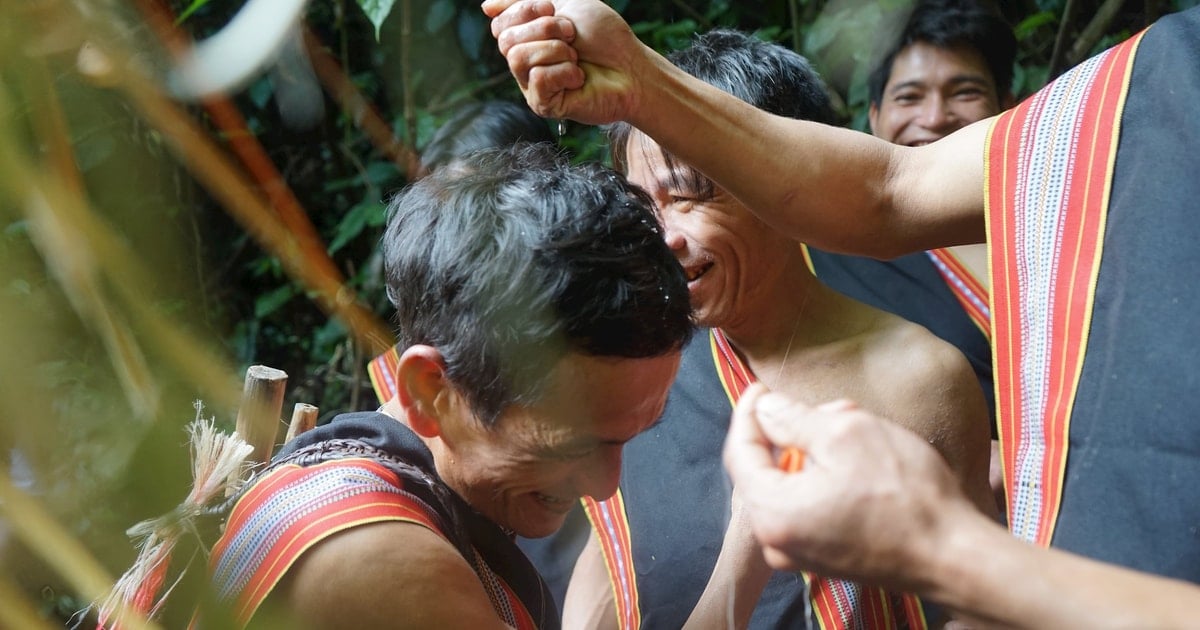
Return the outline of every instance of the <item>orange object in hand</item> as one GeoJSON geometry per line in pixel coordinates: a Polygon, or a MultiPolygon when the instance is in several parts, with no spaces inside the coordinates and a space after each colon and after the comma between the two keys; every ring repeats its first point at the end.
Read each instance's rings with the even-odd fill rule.
{"type": "Polygon", "coordinates": [[[805,451],[797,447],[786,447],[779,455],[777,466],[786,473],[798,472],[803,469],[805,461],[805,451]]]}

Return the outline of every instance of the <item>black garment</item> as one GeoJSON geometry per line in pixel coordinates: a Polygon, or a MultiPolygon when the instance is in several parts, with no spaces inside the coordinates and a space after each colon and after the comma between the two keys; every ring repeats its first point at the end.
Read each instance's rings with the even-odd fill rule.
{"type": "Polygon", "coordinates": [[[1200,172],[1195,155],[1200,143],[1200,123],[1193,104],[1200,95],[1200,7],[1163,18],[1147,32],[1136,54],[1122,122],[1089,340],[1071,421],[1064,491],[1052,545],[1097,559],[1158,574],[1200,582],[1200,373],[1195,363],[1200,350],[1197,321],[1200,310],[1200,172]]]}

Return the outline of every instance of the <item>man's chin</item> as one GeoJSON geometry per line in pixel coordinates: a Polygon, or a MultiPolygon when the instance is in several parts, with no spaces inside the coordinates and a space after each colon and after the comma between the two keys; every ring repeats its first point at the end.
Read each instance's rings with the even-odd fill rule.
{"type": "Polygon", "coordinates": [[[534,539],[547,537],[557,532],[563,525],[566,519],[565,515],[560,517],[550,518],[543,518],[535,522],[523,523],[520,527],[515,530],[516,534],[524,538],[534,539]]]}
{"type": "Polygon", "coordinates": [[[517,523],[512,527],[517,534],[526,538],[539,538],[551,535],[560,529],[565,522],[570,511],[578,504],[577,500],[569,502],[557,502],[551,503],[535,498],[530,509],[513,520],[517,523]]]}

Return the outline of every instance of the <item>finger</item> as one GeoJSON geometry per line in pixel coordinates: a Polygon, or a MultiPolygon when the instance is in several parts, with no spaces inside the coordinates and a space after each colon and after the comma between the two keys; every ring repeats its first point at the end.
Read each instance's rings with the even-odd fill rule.
{"type": "MultiPolygon", "coordinates": [[[[560,40],[550,40],[520,44],[509,51],[507,59],[511,73],[522,89],[526,89],[530,80],[530,76],[534,69],[555,67],[560,64],[578,67],[576,63],[577,54],[570,46],[560,40]]],[[[566,88],[558,84],[562,79],[556,79],[552,73],[550,77],[554,82],[552,86],[556,92],[566,88]]],[[[560,68],[559,73],[566,70],[560,68]]],[[[578,74],[582,77],[581,69],[578,74]]],[[[546,74],[541,77],[545,80],[546,74]]]]}
{"type": "Polygon", "coordinates": [[[547,66],[537,66],[530,71],[528,84],[525,92],[526,100],[534,112],[544,117],[564,118],[569,117],[565,109],[565,100],[573,90],[578,90],[584,83],[584,72],[574,63],[564,62],[547,66]]]}
{"type": "Polygon", "coordinates": [[[491,31],[494,37],[498,37],[499,33],[506,29],[543,17],[555,15],[555,9],[553,3],[545,0],[527,0],[516,2],[509,0],[495,0],[495,5],[504,4],[504,8],[493,13],[488,10],[492,7],[488,4],[483,5],[484,12],[492,18],[491,25],[491,31]]]}
{"type": "Polygon", "coordinates": [[[817,410],[834,412],[855,410],[859,408],[858,402],[848,399],[837,399],[817,406],[817,410]]]}
{"type": "Polygon", "coordinates": [[[573,41],[575,34],[574,23],[567,19],[551,16],[539,18],[533,21],[509,27],[503,30],[496,36],[498,47],[502,55],[508,57],[512,48],[524,44],[542,43],[546,44],[557,43],[570,48],[569,44],[573,41]]]}
{"type": "Polygon", "coordinates": [[[821,424],[813,421],[815,416],[833,413],[815,409],[781,394],[771,393],[757,399],[754,412],[758,420],[760,430],[768,441],[780,448],[795,447],[807,451],[822,429],[821,424]]]}
{"type": "Polygon", "coordinates": [[[762,552],[764,559],[770,567],[778,571],[795,572],[802,569],[786,553],[772,547],[762,546],[762,552]]]}
{"type": "Polygon", "coordinates": [[[481,9],[486,16],[493,18],[499,14],[521,0],[484,0],[481,4],[481,9]]]}
{"type": "Polygon", "coordinates": [[[757,404],[764,396],[769,395],[765,387],[759,384],[754,384],[744,392],[735,407],[724,450],[725,464],[737,487],[751,488],[760,486],[762,476],[772,472],[777,473],[772,453],[773,444],[761,430],[756,415],[757,404]]]}

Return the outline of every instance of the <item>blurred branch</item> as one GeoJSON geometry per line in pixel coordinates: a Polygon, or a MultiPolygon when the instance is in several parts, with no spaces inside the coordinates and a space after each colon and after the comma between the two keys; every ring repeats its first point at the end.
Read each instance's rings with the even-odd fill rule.
{"type": "Polygon", "coordinates": [[[1048,80],[1055,78],[1063,71],[1063,56],[1066,49],[1066,41],[1073,25],[1077,0],[1067,0],[1063,11],[1048,68],[1048,80]]]}
{"type": "MultiPolygon", "coordinates": [[[[95,258],[81,225],[65,212],[67,206],[51,204],[44,192],[31,185],[13,202],[24,205],[31,232],[45,262],[62,286],[65,295],[80,319],[100,337],[136,418],[144,421],[155,417],[159,401],[159,389],[136,338],[118,309],[113,308],[101,283],[103,262],[95,258]]],[[[78,172],[59,101],[44,60],[34,59],[32,71],[22,73],[32,107],[30,113],[38,136],[46,142],[48,157],[47,169],[62,186],[62,195],[82,199],[84,192],[81,176],[78,172]]],[[[14,154],[0,158],[9,172],[18,173],[22,170],[14,154]]],[[[22,185],[33,183],[33,168],[30,173],[14,182],[12,190],[22,190],[22,185]]],[[[83,204],[69,204],[77,208],[83,204]]]]}
{"type": "Polygon", "coordinates": [[[1075,65],[1088,56],[1093,47],[1097,44],[1107,31],[1123,3],[1122,0],[1105,0],[1091,20],[1079,35],[1070,51],[1068,59],[1070,65],[1075,65]]]}
{"type": "Polygon", "coordinates": [[[800,10],[798,4],[799,0],[788,0],[788,6],[792,32],[792,49],[799,54],[802,50],[802,43],[801,28],[802,24],[800,20],[800,10]]]}
{"type": "MultiPolygon", "coordinates": [[[[72,268],[82,266],[91,275],[102,273],[111,280],[106,286],[115,290],[146,330],[155,347],[162,352],[203,392],[228,408],[236,407],[238,398],[227,376],[231,370],[204,344],[181,330],[179,325],[156,311],[147,301],[140,288],[154,285],[151,278],[129,248],[90,210],[82,197],[75,195],[32,165],[22,161],[8,145],[0,143],[0,175],[4,176],[4,190],[11,193],[14,201],[25,200],[29,211],[35,214],[31,219],[51,225],[65,242],[50,251],[43,251],[43,256],[52,268],[65,265],[63,257],[74,262],[72,268]]],[[[63,290],[71,300],[78,281],[70,280],[63,290]]],[[[106,299],[99,303],[103,313],[116,312],[106,299]]],[[[87,295],[100,291],[98,286],[86,286],[87,295]]],[[[91,311],[79,313],[87,324],[91,311]]],[[[99,284],[98,276],[90,281],[92,285],[99,284]]]]}
{"type": "Polygon", "coordinates": [[[64,4],[63,19],[80,20],[96,42],[97,52],[110,60],[103,66],[107,74],[98,79],[119,89],[148,122],[162,133],[168,141],[167,145],[180,161],[209,192],[266,249],[276,255],[290,274],[317,294],[318,305],[342,321],[360,343],[373,352],[381,352],[392,343],[392,335],[377,317],[358,302],[352,291],[325,267],[308,259],[296,238],[255,191],[254,187],[196,123],[137,70],[131,58],[111,36],[103,37],[107,30],[100,20],[91,20],[77,12],[73,5],[64,4]]]}
{"type": "Polygon", "coordinates": [[[429,103],[424,107],[427,113],[434,114],[453,109],[465,102],[476,100],[480,94],[498,85],[502,85],[512,81],[512,76],[508,71],[504,71],[474,84],[464,92],[458,92],[454,97],[429,103]]]}
{"type": "MultiPolygon", "coordinates": [[[[203,106],[226,139],[235,155],[255,180],[290,233],[295,236],[304,257],[323,276],[340,284],[344,283],[344,278],[328,254],[325,245],[306,212],[257,139],[250,131],[240,112],[226,96],[218,96],[204,100],[203,106]]],[[[175,25],[169,8],[160,0],[137,0],[137,4],[152,29],[178,60],[192,44],[175,25]]]]}
{"type": "Polygon", "coordinates": [[[700,27],[697,32],[709,31],[712,27],[712,23],[707,17],[700,13],[682,0],[672,0],[673,4],[694,19],[700,27]]]}
{"type": "MultiPolygon", "coordinates": [[[[38,553],[80,596],[89,601],[96,601],[106,596],[114,582],[92,555],[35,500],[15,487],[5,471],[0,468],[0,513],[13,530],[29,548],[38,553]]],[[[140,620],[135,613],[129,612],[126,618],[128,628],[145,629],[158,628],[156,624],[140,620]]]]}
{"type": "MultiPolygon", "coordinates": [[[[401,23],[401,80],[403,88],[403,116],[405,121],[406,133],[408,140],[415,143],[416,137],[416,117],[414,93],[415,89],[412,83],[411,54],[412,41],[411,32],[411,17],[412,11],[411,0],[402,0],[401,23]]],[[[408,181],[414,181],[415,177],[410,177],[408,181]]]]}
{"type": "Polygon", "coordinates": [[[349,119],[356,124],[384,156],[396,164],[409,181],[416,181],[420,166],[419,158],[415,151],[396,138],[390,127],[357,88],[311,30],[306,28],[304,34],[305,45],[316,74],[329,93],[339,104],[349,119]]]}
{"type": "Polygon", "coordinates": [[[9,628],[19,628],[29,630],[53,630],[53,626],[43,619],[29,603],[8,577],[0,576],[0,627],[9,628]]]}

